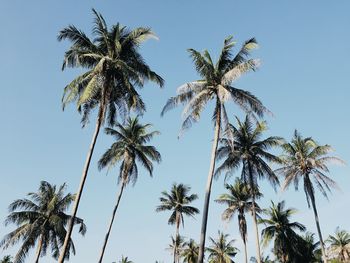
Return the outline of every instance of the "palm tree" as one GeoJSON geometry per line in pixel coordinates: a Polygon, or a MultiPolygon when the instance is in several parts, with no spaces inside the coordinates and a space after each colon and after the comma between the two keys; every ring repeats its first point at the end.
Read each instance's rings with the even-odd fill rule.
{"type": "MultiPolygon", "coordinates": [[[[89,116],[92,111],[97,108],[98,110],[96,125],[84,167],[77,195],[72,212],[72,218],[75,218],[86,179],[91,159],[99,132],[102,125],[106,121],[109,126],[113,126],[116,122],[116,117],[118,114],[122,116],[128,113],[129,109],[136,110],[141,113],[145,110],[145,106],[139,94],[137,93],[136,88],[143,86],[146,80],[150,80],[163,87],[163,79],[150,69],[139,52],[139,45],[150,37],[155,37],[154,33],[148,28],[141,27],[131,30],[119,24],[113,25],[109,30],[103,16],[93,9],[93,12],[95,17],[94,22],[93,33],[94,39],[92,40],[82,31],[71,25],[61,30],[58,36],[59,41],[67,39],[71,41],[72,45],[65,53],[62,69],[69,67],[74,67],[86,69],[84,73],[75,78],[72,82],[65,87],[62,101],[64,109],[67,104],[76,101],[78,111],[82,113],[82,121],[83,127],[88,122],[89,116]]],[[[73,219],[69,224],[66,239],[59,260],[60,263],[64,262],[64,258],[73,227],[73,219]]]]}
{"type": "Polygon", "coordinates": [[[337,253],[339,258],[340,258],[341,262],[345,262],[350,259],[350,234],[345,230],[340,230],[338,226],[335,232],[335,235],[330,235],[328,239],[326,240],[330,245],[330,249],[333,253],[337,253]]]}
{"type": "MultiPolygon", "coordinates": [[[[262,254],[261,258],[261,262],[264,263],[275,263],[275,261],[271,260],[269,256],[264,257],[262,254]]],[[[255,257],[251,257],[250,259],[251,263],[256,263],[258,262],[256,258],[255,257]]]]}
{"type": "Polygon", "coordinates": [[[121,263],[134,263],[132,261],[127,258],[129,257],[126,257],[122,256],[122,259],[118,262],[121,263]]]}
{"type": "Polygon", "coordinates": [[[11,256],[9,255],[5,256],[4,256],[2,260],[0,260],[0,263],[12,263],[11,256]]]}
{"type": "MultiPolygon", "coordinates": [[[[35,259],[35,263],[39,262],[39,258],[46,255],[48,247],[51,247],[52,255],[57,260],[59,253],[59,249],[63,244],[66,233],[66,228],[67,223],[71,217],[65,213],[69,206],[75,200],[75,195],[70,193],[65,194],[66,183],[58,187],[52,185],[45,181],[41,181],[37,194],[33,192],[27,194],[28,198],[20,199],[16,200],[9,205],[9,214],[5,221],[5,225],[14,224],[18,226],[15,230],[6,235],[0,243],[0,247],[8,248],[21,241],[21,245],[19,250],[14,258],[14,263],[23,263],[30,249],[37,245],[37,250],[35,259]]],[[[80,225],[79,231],[83,236],[86,231],[86,227],[82,219],[75,217],[74,223],[80,225]]],[[[71,239],[68,247],[75,255],[75,248],[71,239]]],[[[68,260],[70,254],[68,250],[66,257],[68,260]]]]}
{"type": "MultiPolygon", "coordinates": [[[[156,209],[157,212],[166,211],[172,211],[168,221],[168,224],[172,225],[176,224],[176,230],[175,237],[179,237],[179,229],[181,222],[184,227],[184,215],[193,217],[200,212],[196,207],[188,205],[199,197],[195,194],[188,195],[191,189],[189,186],[173,183],[170,193],[163,191],[160,200],[161,203],[156,209]]],[[[173,262],[179,261],[179,251],[174,250],[174,258],[173,262]]],[[[176,247],[173,248],[176,249],[176,247]]]]}
{"type": "Polygon", "coordinates": [[[276,170],[276,173],[282,174],[285,178],[283,189],[287,188],[292,184],[294,185],[296,190],[298,190],[299,182],[301,179],[303,181],[304,189],[308,206],[310,209],[310,200],[313,209],[316,225],[322,252],[323,261],[326,262],[326,254],[323,240],[316,206],[315,191],[314,185],[316,185],[322,194],[327,198],[327,191],[331,191],[330,187],[336,187],[336,182],[326,175],[329,171],[327,164],[331,162],[339,163],[343,163],[342,159],[332,156],[327,156],[332,149],[330,145],[318,145],[311,137],[303,138],[297,130],[295,130],[294,135],[290,143],[286,143],[282,145],[283,153],[282,158],[284,163],[282,167],[276,170]]]}
{"type": "Polygon", "coordinates": [[[169,245],[168,250],[172,251],[172,253],[175,259],[174,253],[179,253],[180,255],[185,247],[185,241],[183,236],[179,235],[178,235],[175,237],[171,236],[171,243],[169,245]]]}
{"type": "Polygon", "coordinates": [[[314,233],[306,232],[304,236],[302,236],[298,237],[298,240],[296,244],[298,253],[294,253],[293,258],[295,263],[302,262],[314,263],[319,262],[318,258],[318,254],[320,250],[319,247],[320,243],[319,242],[315,242],[314,233]]]}
{"type": "MultiPolygon", "coordinates": [[[[248,185],[238,178],[236,178],[234,185],[225,184],[225,188],[230,192],[225,194],[220,195],[216,202],[223,204],[227,206],[222,215],[222,220],[231,220],[236,213],[238,217],[238,223],[240,234],[244,244],[245,254],[245,262],[248,263],[247,246],[246,242],[247,240],[247,225],[245,215],[246,212],[252,212],[252,206],[253,208],[252,199],[252,193],[248,185]]],[[[259,209],[258,205],[255,204],[256,209],[259,209]]],[[[259,192],[257,196],[262,196],[259,192]]]]}
{"type": "Polygon", "coordinates": [[[234,263],[233,258],[237,253],[238,249],[237,248],[233,246],[233,244],[235,240],[228,240],[228,234],[225,234],[219,231],[218,234],[218,239],[209,238],[212,244],[212,245],[206,249],[209,253],[208,260],[209,263],[234,263]]]}
{"type": "MultiPolygon", "coordinates": [[[[232,175],[234,171],[241,167],[241,180],[245,183],[249,185],[250,189],[254,189],[258,189],[258,179],[266,178],[274,188],[280,183],[276,175],[267,162],[280,162],[279,158],[269,152],[270,148],[274,147],[281,144],[283,138],[272,136],[261,140],[262,135],[267,129],[266,122],[257,122],[255,126],[250,117],[247,115],[243,123],[236,117],[238,125],[237,128],[230,124],[228,126],[226,133],[226,137],[220,140],[221,145],[217,153],[217,159],[219,160],[224,159],[222,163],[216,170],[216,176],[222,173],[226,173],[226,178],[232,175]]],[[[256,202],[256,190],[252,191],[252,211],[253,221],[255,228],[257,259],[259,263],[261,263],[261,258],[259,234],[256,211],[257,213],[256,202]]]]}
{"type": "Polygon", "coordinates": [[[245,42],[237,55],[233,56],[232,49],[235,44],[232,36],[225,39],[223,48],[215,66],[208,51],[204,51],[203,54],[193,49],[188,50],[194,62],[197,71],[202,79],[186,83],[179,87],[177,91],[178,95],[170,98],[163,109],[161,115],[180,104],[186,105],[183,112],[184,119],[181,131],[183,131],[191,126],[193,122],[198,121],[204,108],[210,101],[214,101],[215,105],[213,116],[214,126],[214,138],[212,148],[210,165],[205,193],[202,224],[201,231],[198,263],[203,263],[207,222],[212,180],[215,168],[216,153],[220,134],[221,127],[228,123],[225,102],[229,100],[233,102],[246,112],[253,112],[262,117],[267,110],[257,98],[249,92],[233,87],[232,83],[245,73],[256,70],[259,64],[259,60],[255,59],[248,59],[251,50],[257,47],[256,40],[253,38],[245,42]]]}
{"type": "Polygon", "coordinates": [[[159,163],[161,160],[161,156],[154,146],[146,145],[154,136],[159,134],[158,130],[150,132],[147,130],[153,125],[149,124],[141,125],[137,116],[134,118],[128,118],[127,122],[125,126],[118,124],[116,125],[117,129],[107,128],[105,130],[106,134],[113,136],[116,141],[112,145],[103,155],[98,163],[99,170],[106,167],[113,168],[116,164],[121,163],[119,176],[120,190],[117,196],[116,202],[105,238],[100,256],[99,262],[102,262],[103,257],[115,217],[125,186],[131,182],[135,184],[138,177],[138,170],[137,163],[140,163],[149,173],[152,177],[153,169],[152,161],[159,163]]]}
{"type": "Polygon", "coordinates": [[[289,262],[289,261],[293,256],[297,252],[296,245],[298,241],[298,234],[294,231],[305,231],[305,226],[297,222],[290,222],[290,217],[297,212],[295,209],[289,208],[285,209],[285,203],[283,200],[276,205],[273,201],[270,208],[263,212],[267,215],[267,219],[260,219],[258,223],[265,224],[266,227],[262,230],[263,245],[266,246],[274,239],[274,252],[279,260],[283,263],[289,262]]]}
{"type": "Polygon", "coordinates": [[[193,239],[191,239],[187,242],[185,242],[183,250],[181,256],[183,258],[183,262],[186,263],[197,263],[198,259],[199,246],[196,243],[193,239]]]}

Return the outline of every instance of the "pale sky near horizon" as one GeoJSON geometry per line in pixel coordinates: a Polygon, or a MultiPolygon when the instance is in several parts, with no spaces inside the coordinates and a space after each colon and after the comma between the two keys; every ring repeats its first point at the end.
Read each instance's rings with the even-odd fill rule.
{"type": "MultiPolygon", "coordinates": [[[[185,82],[199,78],[187,53],[186,48],[201,50],[208,49],[215,60],[221,48],[224,38],[232,34],[237,42],[237,50],[245,40],[255,36],[261,47],[252,55],[262,60],[261,69],[242,77],[234,86],[253,92],[275,115],[266,119],[271,130],[265,135],[279,135],[289,140],[296,128],[305,136],[313,136],[320,144],[332,144],[336,154],[349,163],[350,150],[349,133],[349,121],[350,29],[350,2],[345,0],[335,1],[245,1],[231,0],[209,1],[191,0],[165,1],[160,0],[138,1],[14,1],[1,1],[0,31],[1,35],[0,48],[4,60],[0,65],[1,92],[0,169],[0,222],[5,219],[9,203],[37,189],[41,180],[46,180],[53,184],[67,183],[69,192],[76,192],[94,126],[94,115],[89,126],[81,130],[80,117],[72,104],[63,113],[60,102],[63,89],[80,71],[68,69],[62,73],[61,68],[64,53],[70,42],[57,42],[58,31],[71,23],[90,35],[92,24],[92,7],[102,13],[109,25],[120,23],[129,27],[150,26],[158,36],[160,41],[150,40],[141,47],[141,51],[149,65],[165,79],[166,85],[162,90],[149,83],[141,92],[148,109],[141,121],[152,123],[162,134],[152,142],[162,154],[163,162],[156,166],[152,179],[141,169],[137,185],[128,187],[122,199],[104,261],[108,263],[121,260],[122,255],[127,256],[134,262],[151,263],[157,261],[171,262],[170,252],[165,250],[175,229],[167,224],[168,213],[155,213],[161,191],[168,190],[173,182],[181,182],[190,185],[199,198],[194,204],[202,211],[213,133],[211,118],[213,106],[209,104],[200,122],[196,124],[178,140],[177,137],[181,122],[181,107],[160,118],[160,112],[167,99],[174,94],[177,87],[185,82]]],[[[75,232],[73,236],[78,253],[70,259],[72,263],[88,263],[97,261],[117,191],[116,178],[117,169],[109,172],[97,170],[96,161],[113,141],[101,132],[99,137],[78,215],[85,219],[89,231],[83,239],[75,232]]],[[[331,178],[337,181],[341,189],[330,195],[328,201],[317,193],[319,213],[324,236],[328,236],[338,226],[349,231],[350,167],[331,167],[331,178]]],[[[316,231],[312,212],[308,209],[302,187],[298,193],[293,190],[275,193],[266,182],[261,182],[264,197],[259,203],[266,208],[273,201],[286,200],[286,205],[300,210],[293,219],[306,225],[309,231],[316,231]]],[[[243,262],[243,249],[235,219],[229,223],[221,222],[222,206],[212,201],[224,191],[223,178],[214,181],[207,235],[215,238],[218,230],[223,230],[236,240],[236,246],[242,251],[235,262],[243,262]]],[[[185,228],[179,232],[188,238],[199,239],[201,216],[185,218],[185,228]]],[[[251,221],[248,215],[249,257],[256,255],[251,221]]],[[[0,237],[14,228],[0,223],[0,237]]],[[[230,104],[230,119],[235,114],[242,116],[238,108],[230,104]]],[[[0,250],[0,256],[16,253],[17,246],[5,251],[0,250]]],[[[43,263],[53,262],[52,257],[41,258],[43,263]]],[[[29,253],[26,263],[32,261],[33,253],[29,253]]]]}

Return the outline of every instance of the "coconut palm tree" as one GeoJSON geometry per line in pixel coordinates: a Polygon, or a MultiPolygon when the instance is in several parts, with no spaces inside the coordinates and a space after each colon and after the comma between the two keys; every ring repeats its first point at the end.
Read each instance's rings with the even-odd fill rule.
{"type": "MultiPolygon", "coordinates": [[[[222,220],[231,220],[236,213],[238,217],[238,223],[240,234],[244,244],[245,256],[245,262],[248,263],[247,246],[246,242],[247,240],[247,225],[245,215],[246,212],[252,212],[252,206],[253,208],[252,199],[252,193],[249,186],[242,181],[237,177],[234,185],[225,184],[225,188],[230,192],[219,196],[215,201],[219,203],[224,204],[227,206],[222,215],[222,220]]],[[[259,206],[255,203],[255,208],[259,211],[259,206]]],[[[257,192],[256,198],[261,196],[261,194],[257,192]]]]}
{"type": "Polygon", "coordinates": [[[166,249],[170,250],[175,258],[174,253],[179,253],[180,255],[185,247],[185,240],[183,236],[179,235],[175,236],[177,237],[171,236],[171,243],[170,243],[168,248],[166,249]]]}
{"type": "MultiPolygon", "coordinates": [[[[223,161],[216,171],[216,177],[222,173],[226,173],[226,178],[232,175],[234,171],[241,167],[241,180],[245,183],[249,185],[250,189],[258,189],[258,179],[267,179],[274,188],[279,185],[279,181],[275,173],[270,167],[268,162],[274,162],[279,163],[281,159],[269,152],[270,148],[280,145],[282,142],[282,138],[273,136],[263,139],[261,138],[263,134],[267,129],[267,126],[265,122],[258,122],[254,125],[252,118],[247,115],[244,121],[242,123],[236,116],[237,124],[237,128],[230,123],[224,137],[220,141],[220,147],[217,153],[217,159],[223,161]]],[[[255,230],[257,258],[258,262],[261,263],[261,257],[259,235],[255,202],[256,198],[256,190],[252,192],[252,208],[252,213],[255,230]]]]}
{"type": "MultiPolygon", "coordinates": [[[[6,235],[0,243],[0,247],[7,248],[14,245],[19,242],[22,243],[17,253],[14,258],[14,263],[19,263],[23,262],[31,249],[37,244],[37,250],[34,262],[39,262],[39,258],[46,255],[48,247],[51,247],[52,255],[57,260],[59,253],[59,249],[63,244],[66,233],[66,227],[67,223],[71,217],[65,213],[69,206],[75,200],[75,195],[70,193],[65,194],[66,183],[58,187],[42,180],[37,193],[28,193],[28,198],[20,199],[16,200],[9,205],[9,214],[5,221],[5,225],[14,224],[18,227],[15,230],[6,235]]],[[[83,236],[86,231],[86,227],[82,219],[76,217],[74,223],[80,225],[79,231],[83,236]]],[[[68,247],[75,255],[75,248],[71,239],[68,247]]],[[[70,253],[66,253],[67,260],[70,253]]]]}
{"type": "Polygon", "coordinates": [[[341,262],[345,262],[350,259],[350,234],[345,230],[340,230],[338,226],[335,232],[335,235],[330,235],[328,239],[326,240],[330,245],[330,249],[333,253],[337,253],[339,258],[341,262]]]}
{"type": "Polygon", "coordinates": [[[232,245],[235,241],[234,239],[230,240],[228,240],[229,235],[219,231],[218,234],[218,238],[214,239],[210,237],[211,245],[211,246],[206,249],[209,253],[208,260],[209,263],[234,263],[233,258],[237,253],[238,249],[232,245]]]}
{"type": "Polygon", "coordinates": [[[199,246],[196,243],[193,239],[191,239],[187,242],[185,242],[183,250],[181,254],[182,259],[183,257],[183,262],[186,263],[197,263],[198,259],[199,246]]]}
{"type": "Polygon", "coordinates": [[[122,256],[122,259],[118,262],[121,263],[134,263],[132,261],[127,258],[129,257],[126,257],[122,256]]]}
{"type": "MultiPolygon", "coordinates": [[[[261,262],[264,263],[275,263],[275,261],[271,260],[269,256],[264,257],[262,254],[261,258],[261,262]]],[[[251,257],[250,260],[251,263],[256,263],[258,262],[256,258],[255,257],[251,257]]]]}
{"type": "Polygon", "coordinates": [[[250,51],[258,46],[254,38],[245,42],[239,52],[233,57],[232,50],[235,44],[232,36],[225,39],[223,48],[216,64],[214,64],[208,51],[204,51],[203,54],[193,49],[188,50],[192,58],[198,73],[202,79],[186,83],[179,87],[177,91],[178,95],[170,98],[163,109],[161,115],[173,108],[181,104],[185,105],[183,113],[184,119],[181,130],[183,131],[190,127],[192,123],[198,121],[204,108],[210,101],[214,101],[215,106],[213,114],[214,128],[214,138],[212,146],[211,158],[205,194],[200,241],[200,246],[198,262],[203,263],[207,222],[212,180],[215,168],[216,152],[221,128],[228,123],[225,105],[225,101],[232,101],[242,109],[247,112],[256,113],[259,117],[268,111],[256,97],[247,91],[236,88],[232,85],[240,76],[247,72],[256,70],[259,64],[259,60],[255,59],[249,59],[250,51]]]}
{"type": "MultiPolygon", "coordinates": [[[[179,237],[179,232],[180,224],[184,225],[184,215],[193,217],[200,212],[196,207],[188,205],[199,197],[195,194],[189,194],[191,188],[183,184],[178,184],[174,183],[171,188],[170,193],[163,191],[160,200],[161,203],[156,209],[157,212],[168,211],[172,212],[168,220],[168,224],[176,226],[176,230],[175,237],[179,237]]],[[[174,251],[174,263],[179,261],[179,251],[174,251]]],[[[176,249],[176,247],[173,248],[176,249]]]]}
{"type": "Polygon", "coordinates": [[[298,240],[296,244],[297,250],[298,253],[294,253],[293,258],[293,262],[291,263],[305,262],[312,263],[321,262],[318,258],[318,254],[320,251],[319,247],[320,243],[319,242],[315,242],[314,233],[306,232],[304,236],[299,236],[298,240]]]}
{"type": "Polygon", "coordinates": [[[159,134],[158,130],[150,132],[147,130],[153,125],[149,124],[141,124],[138,117],[133,118],[128,118],[127,122],[125,126],[118,124],[116,125],[117,129],[107,128],[105,130],[106,134],[113,136],[115,141],[109,149],[103,154],[98,163],[98,168],[102,169],[106,167],[111,168],[120,163],[120,170],[118,179],[118,183],[120,183],[120,190],[117,196],[116,202],[102,248],[99,261],[102,262],[106,247],[112,227],[115,217],[125,186],[129,183],[135,184],[138,177],[138,163],[144,167],[151,176],[153,172],[153,166],[152,162],[157,162],[158,164],[161,160],[161,156],[154,146],[148,145],[147,144],[154,136],[159,134]]]}
{"type": "Polygon", "coordinates": [[[282,158],[284,163],[282,167],[276,170],[276,172],[284,176],[285,180],[282,188],[286,189],[292,184],[294,185],[296,190],[298,191],[299,181],[303,181],[304,190],[308,206],[310,209],[310,202],[313,210],[318,234],[322,251],[323,261],[326,262],[326,254],[317,211],[315,193],[315,185],[327,199],[327,191],[331,191],[331,187],[336,187],[336,182],[326,175],[329,171],[327,164],[331,162],[338,163],[344,163],[340,158],[328,155],[332,149],[330,145],[318,145],[311,137],[303,138],[299,132],[295,130],[294,135],[290,143],[286,143],[282,145],[283,153],[282,158]]]}
{"type": "MultiPolygon", "coordinates": [[[[95,109],[98,111],[96,125],[84,167],[77,195],[72,212],[72,218],[75,218],[86,179],[91,159],[99,132],[102,125],[107,121],[107,125],[112,126],[116,123],[116,115],[122,116],[128,113],[129,109],[136,110],[141,113],[145,110],[145,106],[141,98],[136,89],[143,86],[146,80],[150,80],[163,87],[163,79],[149,68],[151,67],[146,64],[139,51],[140,44],[151,37],[155,37],[154,33],[148,28],[139,27],[131,30],[119,24],[113,25],[109,30],[103,16],[93,9],[94,17],[93,33],[94,39],[92,40],[82,31],[71,25],[61,30],[58,36],[59,41],[67,39],[71,41],[72,45],[65,53],[62,69],[69,67],[78,68],[82,68],[87,71],[77,77],[65,87],[62,100],[63,110],[68,103],[76,101],[78,111],[82,113],[82,121],[83,127],[87,123],[91,112],[95,109]]],[[[69,224],[66,239],[59,260],[62,263],[73,228],[73,221],[69,224]]]]}
{"type": "Polygon", "coordinates": [[[265,210],[264,212],[268,217],[265,219],[260,219],[258,223],[264,224],[266,227],[262,230],[263,244],[265,247],[274,239],[274,247],[273,245],[274,252],[279,260],[283,263],[289,262],[293,256],[297,251],[296,247],[298,240],[298,234],[294,231],[305,231],[305,226],[297,222],[291,222],[290,219],[291,216],[296,213],[296,210],[291,208],[285,208],[285,202],[283,201],[276,204],[273,201],[270,208],[265,210]]]}
{"type": "Polygon", "coordinates": [[[9,255],[5,256],[4,256],[2,260],[0,260],[0,263],[12,263],[11,256],[9,255]]]}

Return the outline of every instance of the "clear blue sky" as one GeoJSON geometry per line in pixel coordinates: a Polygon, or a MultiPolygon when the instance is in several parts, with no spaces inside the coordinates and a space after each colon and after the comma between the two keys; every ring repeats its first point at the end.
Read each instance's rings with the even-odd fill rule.
{"type": "MultiPolygon", "coordinates": [[[[136,187],[128,187],[120,206],[104,262],[119,261],[122,254],[137,262],[151,263],[157,260],[168,262],[172,259],[166,249],[175,228],[167,225],[168,214],[158,214],[154,212],[161,191],[169,189],[172,182],[182,182],[190,185],[201,198],[194,204],[202,209],[213,131],[210,120],[212,107],[205,111],[200,123],[196,125],[178,141],[177,136],[180,125],[180,109],[171,112],[161,119],[159,113],[167,98],[175,94],[175,89],[184,82],[199,79],[185,49],[209,50],[216,58],[226,36],[233,34],[239,45],[248,38],[255,36],[261,47],[253,54],[262,60],[261,69],[242,78],[235,86],[255,93],[276,116],[267,119],[271,133],[289,139],[296,127],[304,136],[312,136],[322,144],[331,144],[336,150],[336,154],[348,162],[350,154],[349,125],[350,25],[350,3],[346,1],[239,1],[235,0],[219,1],[182,0],[174,1],[155,0],[143,1],[13,1],[2,1],[0,21],[1,42],[0,87],[1,91],[0,168],[0,221],[6,217],[8,204],[15,199],[24,197],[26,193],[37,189],[40,179],[59,184],[67,182],[72,193],[76,191],[93,130],[93,121],[86,129],[81,129],[80,118],[73,105],[63,112],[60,104],[63,88],[79,71],[75,70],[60,71],[64,52],[70,43],[56,41],[58,31],[71,23],[88,33],[92,32],[92,6],[104,15],[109,25],[119,22],[130,27],[149,26],[159,35],[160,41],[151,40],[142,46],[142,53],[151,67],[165,78],[166,84],[163,90],[148,84],[141,93],[148,108],[144,121],[153,123],[162,134],[154,142],[163,155],[163,162],[155,168],[154,177],[150,178],[142,169],[136,187]]],[[[73,237],[76,242],[77,255],[70,260],[74,263],[96,262],[114,202],[117,189],[116,180],[117,169],[107,174],[96,169],[96,161],[112,141],[101,132],[78,214],[85,219],[89,231],[83,239],[75,233],[73,237]]],[[[321,225],[326,236],[340,226],[349,230],[350,167],[331,167],[331,175],[343,189],[330,196],[330,202],[317,195],[321,225]]],[[[294,218],[305,224],[311,232],[315,230],[312,212],[308,210],[303,192],[290,191],[274,193],[269,185],[262,183],[265,198],[261,202],[261,206],[267,206],[271,200],[286,200],[287,205],[301,210],[294,218]]],[[[219,220],[223,207],[211,202],[208,230],[209,236],[215,236],[219,228],[237,239],[236,245],[242,249],[236,220],[228,224],[219,220]]],[[[181,229],[181,234],[198,240],[201,218],[185,220],[185,229],[181,229]]],[[[214,181],[212,199],[224,191],[223,180],[214,181]]],[[[249,256],[255,255],[252,225],[249,218],[249,256]]],[[[0,225],[0,236],[13,229],[0,225]]],[[[0,252],[0,256],[15,252],[16,248],[0,252]]],[[[230,106],[232,115],[240,113],[236,107],[230,106]]],[[[49,256],[41,262],[53,262],[49,256]]],[[[241,254],[237,261],[243,260],[241,254]]]]}

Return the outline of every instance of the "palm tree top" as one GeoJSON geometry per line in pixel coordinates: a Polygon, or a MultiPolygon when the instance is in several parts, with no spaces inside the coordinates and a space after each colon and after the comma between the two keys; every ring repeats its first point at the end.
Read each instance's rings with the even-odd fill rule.
{"type": "Polygon", "coordinates": [[[226,263],[233,263],[233,259],[232,258],[236,255],[239,250],[235,247],[234,248],[233,244],[235,241],[234,239],[230,240],[229,239],[229,235],[224,233],[220,231],[218,231],[218,238],[214,240],[211,236],[210,239],[212,245],[205,249],[209,252],[209,256],[208,258],[209,262],[213,262],[226,263]]]}
{"type": "Polygon", "coordinates": [[[232,176],[234,171],[238,169],[242,164],[241,179],[256,189],[257,185],[257,179],[266,177],[274,188],[279,184],[279,180],[274,171],[270,167],[267,163],[280,163],[282,159],[269,152],[270,148],[278,146],[284,142],[283,138],[276,136],[271,136],[266,138],[262,138],[263,134],[267,129],[267,125],[265,121],[260,122],[258,121],[254,122],[252,117],[247,114],[243,122],[236,116],[237,127],[231,124],[228,124],[228,128],[225,133],[225,137],[220,139],[220,146],[217,152],[217,160],[224,160],[214,173],[216,177],[225,172],[225,180],[232,176]]]}
{"type": "Polygon", "coordinates": [[[259,116],[263,116],[264,114],[269,112],[263,105],[260,100],[249,92],[233,87],[232,84],[242,75],[250,71],[255,71],[261,62],[257,59],[249,59],[251,51],[257,47],[256,39],[252,38],[245,42],[239,51],[234,57],[232,50],[235,45],[232,35],[224,40],[224,46],[220,53],[218,61],[214,64],[210,55],[207,50],[201,53],[193,49],[187,49],[193,61],[196,69],[202,79],[186,83],[178,87],[176,96],[172,97],[168,100],[161,113],[162,117],[168,111],[181,104],[186,105],[183,111],[183,116],[184,120],[182,126],[182,130],[189,128],[193,122],[198,121],[205,106],[211,100],[216,99],[216,106],[214,111],[213,118],[221,111],[225,122],[228,122],[225,106],[221,107],[226,101],[231,100],[246,112],[255,113],[259,116]]]}
{"type": "Polygon", "coordinates": [[[159,199],[161,203],[156,209],[156,212],[169,211],[173,211],[168,221],[168,224],[172,225],[176,223],[177,215],[179,215],[182,224],[184,227],[184,220],[183,215],[191,216],[193,219],[195,215],[199,213],[199,209],[195,207],[188,205],[199,198],[197,194],[190,194],[191,187],[188,186],[181,183],[179,184],[173,182],[170,192],[164,191],[160,194],[162,195],[159,199]]]}
{"type": "Polygon", "coordinates": [[[90,111],[99,105],[102,109],[99,114],[104,118],[107,113],[107,122],[111,127],[115,123],[116,111],[118,110],[122,118],[129,108],[139,111],[141,113],[145,110],[145,106],[140,96],[136,91],[136,87],[141,88],[148,79],[162,87],[165,81],[148,66],[139,52],[140,45],[149,38],[157,38],[150,28],[140,27],[131,30],[117,23],[109,28],[103,16],[94,9],[92,9],[94,16],[94,24],[92,32],[93,39],[91,39],[81,30],[77,29],[74,25],[70,25],[59,32],[58,37],[58,41],[69,40],[72,44],[69,49],[65,52],[62,70],[68,67],[77,67],[86,69],[87,71],[73,80],[72,82],[65,87],[62,102],[63,110],[68,103],[76,101],[79,112],[83,112],[83,125],[87,122],[90,111]]]}
{"type": "MultiPolygon", "coordinates": [[[[327,198],[327,192],[331,192],[331,188],[337,188],[336,182],[325,174],[329,173],[329,169],[327,165],[331,163],[338,164],[344,164],[344,161],[335,156],[329,156],[329,153],[333,151],[332,147],[328,144],[324,145],[319,144],[311,137],[304,138],[296,129],[294,135],[290,143],[285,143],[282,145],[283,153],[281,157],[284,166],[276,170],[276,173],[281,174],[285,176],[285,181],[282,187],[284,189],[288,188],[294,182],[295,189],[298,190],[299,180],[309,178],[307,177],[312,177],[316,185],[323,195],[327,198]]],[[[307,200],[309,204],[310,190],[314,192],[313,185],[310,189],[306,189],[307,200]]]]}
{"type": "MultiPolygon", "coordinates": [[[[153,166],[152,161],[159,163],[161,162],[161,156],[154,146],[146,145],[154,136],[160,134],[159,131],[152,131],[150,132],[147,130],[153,126],[149,123],[145,124],[141,124],[138,116],[128,118],[125,125],[117,124],[115,129],[109,128],[105,128],[105,133],[114,137],[116,141],[102,156],[98,163],[98,167],[100,170],[106,167],[110,169],[114,167],[117,163],[122,162],[122,167],[125,162],[125,156],[126,154],[133,159],[136,158],[149,173],[151,177],[153,173],[153,166]]],[[[127,183],[131,181],[133,184],[136,182],[138,173],[135,163],[127,175],[126,181],[127,183]]],[[[121,171],[119,178],[120,179],[124,176],[121,171]]]]}

